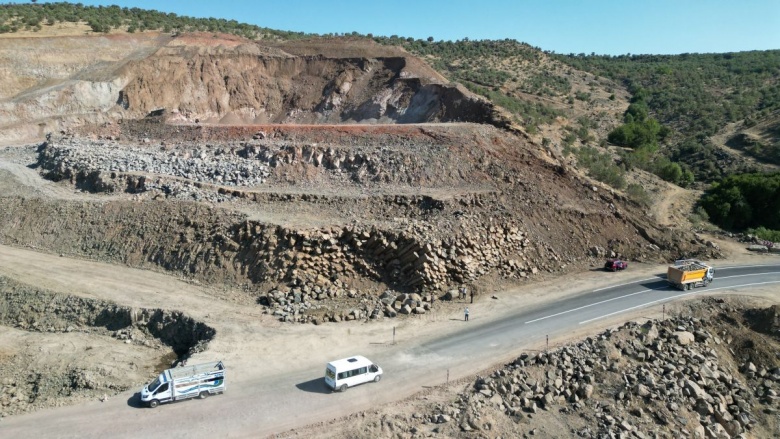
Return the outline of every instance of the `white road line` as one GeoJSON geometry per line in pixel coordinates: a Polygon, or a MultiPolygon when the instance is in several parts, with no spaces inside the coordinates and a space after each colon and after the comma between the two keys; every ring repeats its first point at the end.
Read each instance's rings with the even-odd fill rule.
{"type": "Polygon", "coordinates": [[[701,291],[693,291],[665,298],[628,308],[580,322],[580,325],[622,313],[654,304],[693,294],[703,292],[707,292],[724,289],[730,289],[751,286],[770,284],[780,283],[780,281],[768,281],[770,282],[765,282],[724,287],[714,288],[701,291]]]}
{"type": "Polygon", "coordinates": [[[720,279],[735,278],[740,277],[755,276],[769,274],[773,274],[773,272],[766,272],[762,273],[758,273],[748,274],[738,275],[728,276],[716,277],[716,279],[720,279]]]}
{"type": "Polygon", "coordinates": [[[645,292],[651,291],[653,290],[644,290],[637,292],[605,300],[576,308],[554,314],[532,320],[525,322],[525,324],[528,324],[543,320],[565,314],[575,311],[590,307],[612,301],[628,297],[645,292]]]}
{"type": "Polygon", "coordinates": [[[653,278],[649,278],[631,282],[626,283],[622,284],[609,286],[593,290],[592,291],[592,292],[596,292],[612,288],[629,285],[650,280],[661,279],[656,277],[655,277],[653,278]]]}
{"type": "MultiPolygon", "coordinates": [[[[601,301],[564,311],[525,322],[525,324],[528,324],[576,311],[597,305],[642,293],[652,291],[667,290],[668,286],[661,287],[663,288],[648,289],[633,293],[601,301]]],[[[595,290],[593,292],[604,290],[610,288],[628,285],[649,280],[662,279],[654,277],[655,278],[650,278],[614,286],[595,290]]],[[[764,275],[769,273],[755,273],[753,274],[749,274],[728,276],[718,277],[718,279],[723,279],[741,277],[764,275]]],[[[719,288],[711,288],[707,291],[717,290],[723,288],[729,288],[727,287],[721,287],[719,288]]],[[[681,297],[687,294],[683,294],[682,296],[672,296],[675,297],[681,297]]]]}
{"type": "Polygon", "coordinates": [[[778,266],[778,264],[765,264],[761,265],[746,265],[726,266],[715,266],[716,269],[725,269],[742,268],[746,268],[765,267],[769,267],[778,266]]]}

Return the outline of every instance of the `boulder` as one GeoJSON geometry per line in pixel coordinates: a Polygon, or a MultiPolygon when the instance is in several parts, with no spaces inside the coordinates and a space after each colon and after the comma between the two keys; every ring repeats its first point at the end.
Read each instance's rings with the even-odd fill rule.
{"type": "Polygon", "coordinates": [[[676,331],[671,335],[676,339],[678,344],[684,346],[691,344],[695,341],[695,337],[693,333],[686,331],[676,331]]]}

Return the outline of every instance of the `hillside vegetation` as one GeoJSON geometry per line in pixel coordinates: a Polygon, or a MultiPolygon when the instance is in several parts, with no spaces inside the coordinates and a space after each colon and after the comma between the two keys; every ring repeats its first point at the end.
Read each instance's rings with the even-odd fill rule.
{"type": "Polygon", "coordinates": [[[777,112],[780,107],[780,50],[709,54],[600,56],[594,55],[555,55],[556,59],[575,68],[610,78],[627,86],[635,97],[640,97],[646,104],[648,113],[670,129],[670,138],[665,154],[672,160],[687,163],[699,178],[711,182],[736,171],[726,163],[718,163],[722,158],[710,139],[730,123],[747,130],[759,123],[769,123],[768,129],[775,132],[774,140],[749,142],[744,151],[759,159],[774,163],[780,163],[777,133],[780,123],[777,112]]]}
{"type": "Polygon", "coordinates": [[[288,39],[304,37],[305,33],[274,30],[231,20],[211,18],[197,18],[137,8],[118,7],[114,5],[106,7],[101,6],[95,7],[63,2],[39,4],[20,4],[0,5],[0,33],[16,32],[20,30],[39,30],[44,26],[51,26],[59,22],[86,22],[94,32],[108,32],[112,30],[125,30],[131,33],[139,31],[156,30],[167,32],[181,32],[202,31],[228,33],[252,39],[270,38],[275,39],[288,39]]]}

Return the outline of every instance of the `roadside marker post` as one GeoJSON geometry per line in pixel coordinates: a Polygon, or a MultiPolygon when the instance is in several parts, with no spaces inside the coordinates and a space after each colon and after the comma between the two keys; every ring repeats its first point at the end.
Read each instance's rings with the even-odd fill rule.
{"type": "Polygon", "coordinates": [[[396,332],[396,328],[394,325],[393,330],[393,339],[392,344],[395,345],[395,338],[396,332]]]}
{"type": "Polygon", "coordinates": [[[451,370],[447,369],[447,373],[446,380],[445,390],[448,390],[449,380],[450,371],[451,370]]]}
{"type": "Polygon", "coordinates": [[[665,304],[663,304],[662,311],[662,320],[665,320],[665,304]]]}

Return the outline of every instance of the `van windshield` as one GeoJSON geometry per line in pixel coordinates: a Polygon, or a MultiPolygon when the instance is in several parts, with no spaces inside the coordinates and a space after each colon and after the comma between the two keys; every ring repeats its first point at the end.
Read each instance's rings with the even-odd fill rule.
{"type": "Polygon", "coordinates": [[[148,385],[148,391],[150,392],[154,392],[154,391],[160,384],[160,382],[159,375],[153,382],[148,385]]]}

